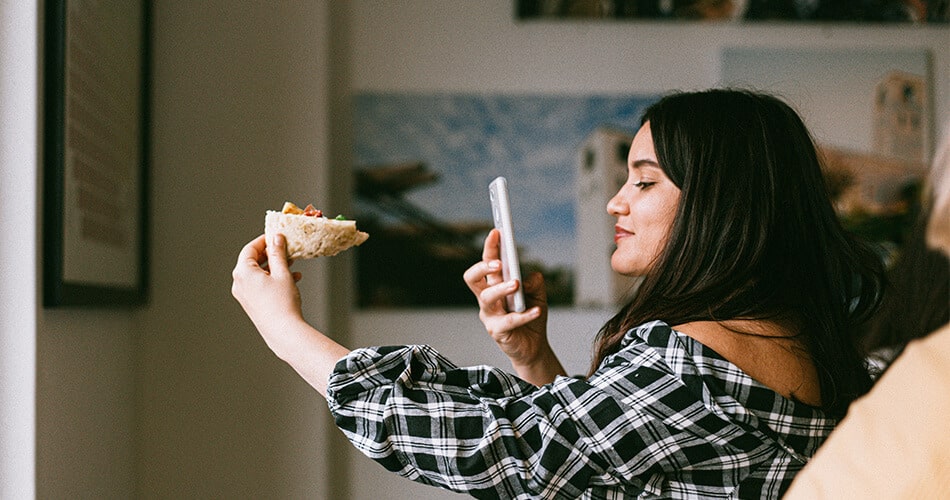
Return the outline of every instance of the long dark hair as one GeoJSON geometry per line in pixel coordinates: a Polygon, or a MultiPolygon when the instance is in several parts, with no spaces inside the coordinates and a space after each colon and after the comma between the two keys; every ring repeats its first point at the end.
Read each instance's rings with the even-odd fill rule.
{"type": "Polygon", "coordinates": [[[648,108],[642,119],[650,125],[659,166],[681,191],[679,206],[666,246],[632,298],[597,334],[592,372],[606,356],[617,351],[626,331],[648,320],[661,319],[672,325],[704,320],[757,319],[793,320],[819,373],[823,410],[842,416],[850,403],[869,389],[872,382],[854,342],[854,331],[877,308],[883,283],[883,262],[871,248],[854,240],[840,224],[829,197],[814,141],[796,112],[776,97],[740,90],[720,89],[699,92],[670,94],[648,108]]]}

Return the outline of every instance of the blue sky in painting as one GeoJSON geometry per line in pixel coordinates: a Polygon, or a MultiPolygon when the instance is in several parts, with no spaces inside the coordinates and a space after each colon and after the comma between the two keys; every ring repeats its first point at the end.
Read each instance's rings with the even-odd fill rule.
{"type": "Polygon", "coordinates": [[[494,177],[504,174],[509,180],[516,237],[526,259],[540,260],[549,265],[574,266],[574,172],[581,142],[597,127],[604,126],[635,132],[644,108],[656,99],[652,96],[424,94],[363,93],[356,96],[354,104],[354,160],[357,167],[420,161],[441,176],[439,182],[410,192],[407,197],[411,202],[444,220],[455,221],[491,220],[487,186],[494,177]]]}

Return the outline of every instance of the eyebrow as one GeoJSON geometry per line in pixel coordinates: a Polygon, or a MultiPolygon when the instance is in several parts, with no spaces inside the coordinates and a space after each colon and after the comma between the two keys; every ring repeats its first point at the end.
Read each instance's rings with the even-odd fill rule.
{"type": "Polygon", "coordinates": [[[646,159],[641,159],[639,160],[635,160],[631,165],[632,168],[636,168],[649,167],[659,168],[658,163],[652,160],[646,159]]]}

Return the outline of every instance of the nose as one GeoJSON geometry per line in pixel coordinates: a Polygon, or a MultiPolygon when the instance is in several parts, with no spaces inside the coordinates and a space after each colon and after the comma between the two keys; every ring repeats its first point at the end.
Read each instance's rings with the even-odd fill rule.
{"type": "Polygon", "coordinates": [[[629,214],[629,207],[621,194],[623,188],[620,189],[608,202],[606,206],[607,212],[612,216],[617,216],[629,214]]]}

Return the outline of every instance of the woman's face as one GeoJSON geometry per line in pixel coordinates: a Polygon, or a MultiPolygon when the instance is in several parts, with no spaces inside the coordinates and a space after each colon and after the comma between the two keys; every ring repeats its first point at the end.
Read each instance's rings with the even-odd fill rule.
{"type": "Polygon", "coordinates": [[[616,248],[611,259],[611,265],[614,271],[629,276],[642,276],[648,272],[664,247],[673,223],[681,191],[666,175],[657,162],[650,125],[648,121],[640,129],[633,140],[628,157],[628,180],[607,204],[607,212],[616,218],[615,237],[616,248]]]}

